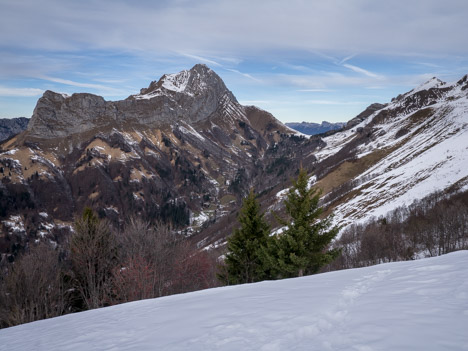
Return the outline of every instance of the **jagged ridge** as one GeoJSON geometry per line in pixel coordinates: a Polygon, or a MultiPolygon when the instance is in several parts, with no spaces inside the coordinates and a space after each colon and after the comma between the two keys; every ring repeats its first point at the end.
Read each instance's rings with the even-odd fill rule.
{"type": "Polygon", "coordinates": [[[99,129],[101,131],[106,128],[120,128],[130,125],[142,125],[152,127],[159,127],[165,124],[176,123],[181,120],[190,123],[203,120],[211,116],[224,104],[238,105],[237,101],[233,95],[227,88],[219,76],[205,65],[198,64],[188,71],[183,71],[177,74],[165,75],[157,82],[152,82],[148,88],[141,90],[140,94],[133,95],[124,100],[118,101],[105,101],[102,97],[85,93],[75,94],[68,96],[47,90],[39,100],[27,129],[29,137],[44,139],[64,138],[73,134],[77,134],[99,129]]]}

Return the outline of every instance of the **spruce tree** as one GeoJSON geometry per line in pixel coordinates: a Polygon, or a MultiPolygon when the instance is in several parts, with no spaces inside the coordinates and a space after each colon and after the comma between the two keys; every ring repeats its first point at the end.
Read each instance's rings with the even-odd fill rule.
{"type": "Polygon", "coordinates": [[[314,274],[318,272],[320,268],[334,260],[339,255],[339,249],[328,250],[329,243],[336,237],[339,230],[337,226],[331,227],[331,216],[324,219],[319,218],[323,210],[319,205],[320,192],[317,188],[309,188],[307,172],[301,167],[298,177],[293,183],[285,202],[286,212],[289,218],[285,219],[276,216],[277,220],[286,228],[282,233],[278,235],[268,250],[270,257],[266,258],[271,268],[276,271],[277,277],[284,278],[314,274]]]}
{"type": "Polygon", "coordinates": [[[260,207],[255,197],[254,191],[252,189],[248,196],[244,199],[242,208],[239,215],[238,220],[240,223],[240,227],[234,230],[233,234],[228,240],[228,251],[222,273],[218,276],[221,281],[226,284],[238,284],[255,282],[264,279],[263,271],[259,257],[259,250],[266,245],[269,238],[269,226],[264,219],[264,214],[260,214],[260,207]]]}

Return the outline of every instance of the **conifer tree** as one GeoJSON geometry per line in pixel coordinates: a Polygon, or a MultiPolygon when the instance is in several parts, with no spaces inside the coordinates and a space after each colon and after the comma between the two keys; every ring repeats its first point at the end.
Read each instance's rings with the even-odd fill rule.
{"type": "Polygon", "coordinates": [[[269,226],[262,217],[265,215],[260,213],[260,207],[255,197],[254,191],[252,189],[249,194],[244,200],[238,219],[240,223],[240,227],[234,230],[233,234],[228,240],[228,252],[225,259],[225,265],[222,272],[218,277],[224,284],[238,284],[255,282],[264,279],[263,271],[259,257],[259,250],[264,247],[269,239],[269,226]]]}
{"type": "Polygon", "coordinates": [[[313,274],[317,273],[321,267],[333,261],[339,254],[339,249],[328,250],[329,243],[336,237],[339,230],[337,226],[331,227],[331,217],[319,219],[323,209],[318,205],[321,192],[317,188],[309,188],[307,172],[301,168],[298,176],[289,191],[285,206],[289,219],[283,219],[276,215],[277,219],[286,229],[274,239],[268,251],[270,257],[266,257],[272,270],[276,270],[276,275],[281,278],[294,277],[313,274]]]}

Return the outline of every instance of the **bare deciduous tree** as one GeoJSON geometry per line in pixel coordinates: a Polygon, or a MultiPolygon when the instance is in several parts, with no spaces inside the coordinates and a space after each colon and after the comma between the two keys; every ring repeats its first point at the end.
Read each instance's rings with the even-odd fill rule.
{"type": "Polygon", "coordinates": [[[112,289],[112,272],[117,260],[117,249],[114,235],[110,229],[109,223],[98,219],[91,209],[85,209],[82,217],[76,220],[75,225],[75,233],[72,235],[70,247],[70,256],[71,264],[75,286],[78,290],[83,301],[87,309],[91,309],[109,305],[112,289]]]}
{"type": "Polygon", "coordinates": [[[121,265],[114,270],[115,297],[117,302],[125,302],[145,298],[159,297],[176,293],[191,291],[209,287],[215,285],[215,258],[204,252],[199,252],[181,235],[176,233],[167,225],[159,223],[153,226],[141,219],[131,218],[119,239],[121,265]]]}
{"type": "Polygon", "coordinates": [[[37,245],[32,246],[25,254],[14,262],[5,267],[3,273],[3,284],[0,284],[0,327],[6,327],[52,317],[58,316],[66,312],[67,301],[66,300],[66,291],[63,280],[63,272],[60,265],[59,258],[59,251],[55,249],[48,244],[42,242],[37,245]]]}

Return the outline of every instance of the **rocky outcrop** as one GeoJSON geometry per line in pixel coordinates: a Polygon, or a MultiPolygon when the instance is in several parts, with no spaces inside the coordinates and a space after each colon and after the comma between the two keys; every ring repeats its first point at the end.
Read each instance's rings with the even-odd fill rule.
{"type": "Polygon", "coordinates": [[[19,117],[17,118],[10,118],[0,119],[0,142],[7,139],[12,136],[17,134],[25,130],[28,124],[29,119],[24,117],[19,117]]]}
{"type": "Polygon", "coordinates": [[[130,96],[126,100],[116,101],[105,101],[102,97],[90,94],[74,94],[70,96],[49,91],[45,92],[37,104],[27,130],[29,136],[42,139],[63,138],[74,134],[87,132],[93,130],[126,126],[130,125],[143,125],[151,127],[156,127],[166,124],[174,124],[180,121],[191,123],[207,119],[223,106],[230,103],[238,105],[237,101],[233,95],[227,88],[219,76],[205,65],[197,64],[192,69],[175,74],[161,76],[161,80],[152,82],[148,88],[140,90],[140,94],[130,96]]]}
{"type": "Polygon", "coordinates": [[[346,125],[346,129],[348,129],[352,128],[360,123],[368,117],[377,111],[380,110],[386,106],[385,104],[375,103],[374,103],[369,106],[362,112],[358,115],[349,121],[348,121],[346,125]]]}

